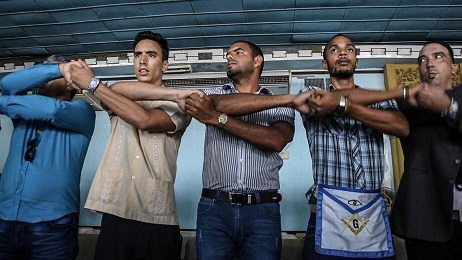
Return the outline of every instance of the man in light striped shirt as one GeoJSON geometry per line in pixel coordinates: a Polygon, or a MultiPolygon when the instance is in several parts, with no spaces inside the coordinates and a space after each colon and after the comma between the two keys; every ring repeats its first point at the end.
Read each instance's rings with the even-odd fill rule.
{"type": "MultiPolygon", "coordinates": [[[[198,206],[196,241],[197,259],[281,259],[281,223],[280,216],[279,171],[283,163],[279,153],[293,137],[295,112],[290,107],[277,107],[246,115],[234,114],[232,107],[217,109],[214,104],[218,106],[218,100],[234,93],[250,93],[250,95],[272,95],[271,91],[258,85],[263,68],[263,54],[260,48],[251,42],[237,41],[231,45],[226,55],[227,61],[227,75],[233,82],[220,87],[205,90],[206,96],[192,95],[186,101],[186,112],[206,125],[205,148],[203,170],[203,187],[202,196],[198,206]]],[[[236,108],[240,105],[235,103],[236,108]]]]}

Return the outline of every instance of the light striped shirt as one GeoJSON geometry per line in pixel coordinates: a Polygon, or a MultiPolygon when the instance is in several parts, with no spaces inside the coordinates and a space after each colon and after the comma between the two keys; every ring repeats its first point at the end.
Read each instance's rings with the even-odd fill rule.
{"type": "MultiPolygon", "coordinates": [[[[314,183],[306,195],[310,198],[316,191],[317,184],[326,184],[344,187],[369,190],[380,188],[383,180],[384,169],[384,142],[382,133],[350,117],[346,117],[333,113],[332,115],[323,117],[311,117],[301,114],[306,131],[312,162],[314,179],[314,183]]],[[[373,104],[369,107],[375,109],[397,109],[397,103],[393,100],[389,100],[382,102],[373,104]]],[[[310,86],[302,88],[301,92],[321,89],[317,87],[310,86]]],[[[335,92],[335,87],[331,84],[327,89],[335,92]]]]}
{"type": "MultiPolygon", "coordinates": [[[[283,162],[278,152],[264,150],[231,134],[224,130],[207,124],[206,129],[204,149],[203,180],[203,187],[206,188],[227,191],[236,191],[247,192],[273,190],[278,190],[280,186],[279,179],[279,170],[282,166],[283,162]]],[[[277,121],[285,121],[294,126],[295,114],[293,108],[283,107],[279,107],[235,118],[247,122],[266,126],[270,126],[277,121]]],[[[239,93],[231,83],[220,87],[203,90],[207,95],[216,94],[222,94],[239,93]]],[[[260,87],[259,91],[254,94],[265,95],[273,95],[269,89],[260,87]]],[[[263,136],[260,138],[272,138],[267,136],[263,136]]]]}

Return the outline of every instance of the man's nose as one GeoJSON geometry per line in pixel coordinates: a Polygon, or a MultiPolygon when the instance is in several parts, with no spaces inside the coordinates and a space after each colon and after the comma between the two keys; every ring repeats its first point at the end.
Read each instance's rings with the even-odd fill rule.
{"type": "Polygon", "coordinates": [[[434,63],[433,58],[432,60],[431,58],[427,60],[426,65],[427,68],[432,67],[434,66],[433,61],[434,63]]]}
{"type": "Polygon", "coordinates": [[[144,55],[142,55],[140,59],[140,64],[146,64],[146,56],[144,55]]]}
{"type": "Polygon", "coordinates": [[[233,60],[234,59],[233,55],[229,54],[228,55],[227,53],[226,58],[228,61],[230,60],[233,60]]]}

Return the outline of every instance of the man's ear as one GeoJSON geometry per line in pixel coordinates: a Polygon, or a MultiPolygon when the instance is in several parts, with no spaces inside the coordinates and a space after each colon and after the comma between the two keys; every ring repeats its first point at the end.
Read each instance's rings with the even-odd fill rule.
{"type": "Polygon", "coordinates": [[[257,68],[259,65],[260,67],[263,62],[263,57],[259,55],[255,57],[254,60],[254,68],[257,68]]]}
{"type": "Polygon", "coordinates": [[[162,72],[165,73],[168,69],[169,64],[168,60],[164,60],[163,63],[162,67],[163,65],[162,72]]]}
{"type": "Polygon", "coordinates": [[[458,75],[460,70],[458,64],[452,64],[451,67],[452,71],[452,75],[454,76],[458,75]]]}
{"type": "Polygon", "coordinates": [[[326,70],[328,70],[328,65],[326,60],[323,60],[322,63],[323,68],[326,70]]]}

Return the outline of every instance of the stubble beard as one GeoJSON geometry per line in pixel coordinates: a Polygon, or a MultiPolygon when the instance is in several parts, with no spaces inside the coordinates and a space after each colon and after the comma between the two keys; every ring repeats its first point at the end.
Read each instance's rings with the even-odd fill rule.
{"type": "Polygon", "coordinates": [[[232,79],[238,75],[241,74],[241,70],[235,70],[229,69],[231,70],[227,70],[227,77],[230,79],[232,79]]]}
{"type": "Polygon", "coordinates": [[[352,77],[353,77],[355,70],[354,68],[347,69],[343,68],[339,69],[332,68],[330,74],[333,77],[341,79],[348,79],[352,77]]]}

